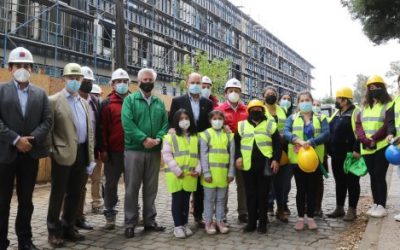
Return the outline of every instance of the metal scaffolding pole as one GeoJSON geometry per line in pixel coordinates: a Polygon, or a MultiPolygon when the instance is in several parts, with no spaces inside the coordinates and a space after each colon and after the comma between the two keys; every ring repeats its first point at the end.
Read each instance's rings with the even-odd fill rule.
{"type": "Polygon", "coordinates": [[[59,21],[59,6],[58,2],[60,2],[57,0],[56,3],[56,34],[55,41],[54,58],[54,63],[53,65],[54,69],[54,73],[56,72],[57,66],[57,62],[58,44],[58,39],[59,21]]]}

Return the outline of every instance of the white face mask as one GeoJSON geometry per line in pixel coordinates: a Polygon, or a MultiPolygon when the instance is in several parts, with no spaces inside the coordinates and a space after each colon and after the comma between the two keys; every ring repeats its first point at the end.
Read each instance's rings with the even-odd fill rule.
{"type": "Polygon", "coordinates": [[[206,98],[210,98],[209,97],[211,94],[211,90],[207,88],[203,88],[201,91],[201,95],[206,98]]]}
{"type": "Polygon", "coordinates": [[[223,120],[219,119],[215,119],[217,120],[211,120],[211,124],[213,129],[218,130],[220,130],[222,128],[223,124],[223,120]]]}
{"type": "Polygon", "coordinates": [[[240,95],[239,94],[235,92],[232,92],[228,94],[228,100],[232,103],[237,103],[239,101],[240,97],[240,95]]]}
{"type": "Polygon", "coordinates": [[[180,121],[179,122],[179,127],[184,130],[187,130],[190,126],[190,120],[182,120],[180,121]]]}
{"type": "Polygon", "coordinates": [[[18,82],[23,83],[29,82],[30,76],[30,72],[27,70],[23,68],[19,68],[21,69],[16,70],[13,74],[14,79],[18,82]]]}

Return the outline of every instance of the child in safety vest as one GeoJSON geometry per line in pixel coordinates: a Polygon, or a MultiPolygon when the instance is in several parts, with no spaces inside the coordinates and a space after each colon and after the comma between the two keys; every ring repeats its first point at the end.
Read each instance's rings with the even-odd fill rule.
{"type": "Polygon", "coordinates": [[[198,138],[195,131],[194,123],[185,109],[180,109],[174,114],[173,121],[173,127],[176,133],[172,133],[165,136],[163,141],[162,156],[165,163],[166,181],[168,192],[172,194],[172,207],[171,209],[174,222],[174,234],[176,238],[185,238],[192,235],[193,233],[188,225],[188,221],[190,194],[197,189],[197,178],[201,172],[201,167],[198,158],[198,138]]]}
{"type": "Polygon", "coordinates": [[[225,202],[228,185],[234,178],[234,163],[235,147],[232,133],[226,133],[223,127],[224,121],[224,115],[221,111],[215,110],[209,113],[209,119],[212,126],[213,127],[206,130],[200,134],[200,159],[202,170],[201,184],[204,186],[204,212],[203,216],[205,221],[205,229],[207,234],[217,234],[217,228],[219,232],[224,234],[229,232],[229,228],[224,224],[225,212],[225,202]],[[215,210],[216,224],[214,224],[213,219],[214,212],[215,210]]]}

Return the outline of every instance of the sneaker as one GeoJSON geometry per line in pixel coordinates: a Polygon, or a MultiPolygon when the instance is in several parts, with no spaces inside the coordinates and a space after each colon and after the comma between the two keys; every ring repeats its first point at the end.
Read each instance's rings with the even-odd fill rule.
{"type": "Polygon", "coordinates": [[[188,224],[187,223],[184,227],[184,230],[187,237],[188,235],[188,237],[193,235],[193,232],[190,228],[188,224]]]}
{"type": "Polygon", "coordinates": [[[95,214],[103,214],[104,213],[103,210],[104,212],[104,207],[100,206],[102,207],[92,207],[92,213],[95,214]]]}
{"type": "Polygon", "coordinates": [[[307,221],[307,225],[309,230],[316,230],[318,228],[316,223],[314,219],[312,218],[308,218],[307,221]]]}
{"type": "Polygon", "coordinates": [[[273,208],[268,208],[268,215],[270,216],[274,216],[274,208],[272,207],[273,208]]]}
{"type": "Polygon", "coordinates": [[[335,210],[331,213],[327,214],[328,218],[336,218],[345,216],[345,212],[343,206],[337,206],[335,210]]]}
{"type": "Polygon", "coordinates": [[[356,213],[356,209],[355,209],[351,207],[349,207],[346,214],[343,219],[345,221],[354,221],[357,217],[356,213]]]}
{"type": "Polygon", "coordinates": [[[221,221],[217,223],[217,228],[220,233],[225,234],[229,232],[229,228],[227,227],[223,221],[221,221]]]}
{"type": "Polygon", "coordinates": [[[210,222],[205,223],[205,230],[207,234],[212,235],[217,233],[214,223],[212,221],[210,222]]]}
{"type": "Polygon", "coordinates": [[[177,226],[179,227],[175,227],[174,230],[174,236],[177,238],[181,239],[186,238],[185,229],[183,226],[177,226]]]}
{"type": "Polygon", "coordinates": [[[106,223],[104,227],[104,229],[109,230],[114,230],[115,228],[115,218],[106,218],[106,223]]]}
{"type": "Polygon", "coordinates": [[[394,217],[395,220],[400,222],[400,214],[399,214],[395,216],[394,217]]]}
{"type": "Polygon", "coordinates": [[[371,216],[372,212],[376,209],[377,205],[378,204],[373,204],[370,208],[366,213],[367,215],[371,216]]]}
{"type": "Polygon", "coordinates": [[[386,210],[382,205],[378,205],[372,212],[370,216],[374,217],[379,218],[385,217],[387,215],[387,211],[386,210]]]}
{"type": "Polygon", "coordinates": [[[300,231],[304,229],[304,220],[302,217],[300,220],[300,218],[296,221],[295,226],[295,230],[300,231]]]}

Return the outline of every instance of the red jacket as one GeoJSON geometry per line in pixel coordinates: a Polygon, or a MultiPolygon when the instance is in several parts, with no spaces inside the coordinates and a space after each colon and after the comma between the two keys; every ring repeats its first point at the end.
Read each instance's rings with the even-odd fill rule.
{"type": "Polygon", "coordinates": [[[102,146],[102,150],[108,152],[124,152],[124,132],[122,127],[121,118],[121,114],[123,99],[114,92],[116,91],[112,91],[108,96],[102,103],[101,116],[102,146]]]}
{"type": "Polygon", "coordinates": [[[216,108],[215,109],[220,111],[224,113],[225,115],[225,125],[229,126],[233,133],[236,133],[237,131],[238,122],[241,121],[246,120],[248,116],[246,109],[246,105],[240,102],[237,107],[237,111],[234,110],[231,106],[227,100],[216,108]]]}
{"type": "Polygon", "coordinates": [[[213,103],[213,107],[214,109],[218,107],[219,103],[219,102],[216,96],[210,95],[209,98],[213,103]]]}

